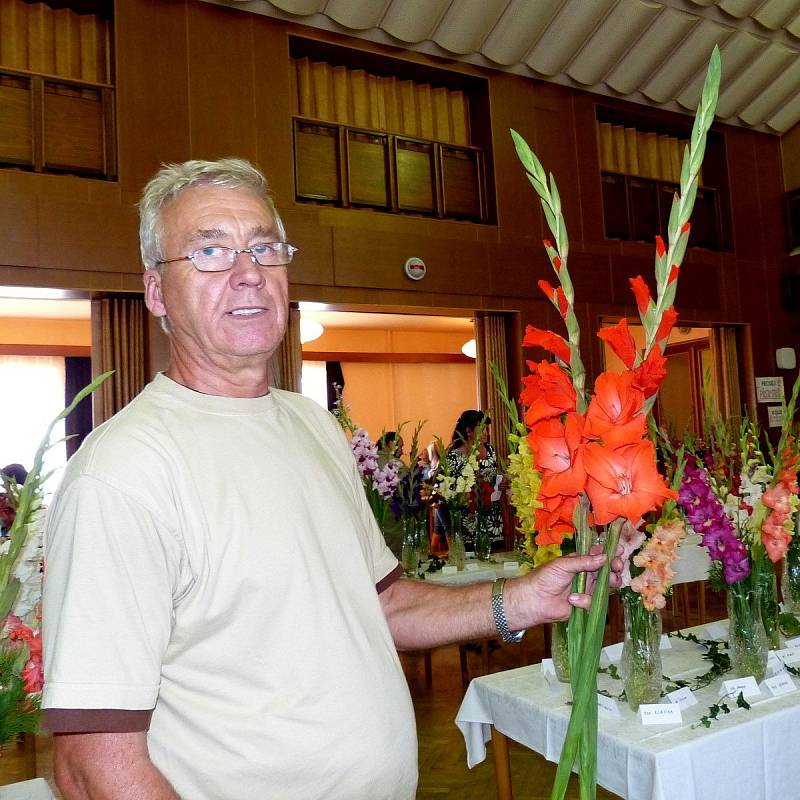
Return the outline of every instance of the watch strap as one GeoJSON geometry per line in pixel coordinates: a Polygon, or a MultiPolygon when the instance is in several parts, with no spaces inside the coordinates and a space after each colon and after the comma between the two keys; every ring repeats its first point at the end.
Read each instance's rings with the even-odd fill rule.
{"type": "Polygon", "coordinates": [[[494,581],[491,600],[493,617],[497,631],[503,641],[507,643],[512,643],[519,642],[525,634],[525,630],[511,631],[506,618],[503,602],[503,592],[506,578],[500,577],[494,581]]]}

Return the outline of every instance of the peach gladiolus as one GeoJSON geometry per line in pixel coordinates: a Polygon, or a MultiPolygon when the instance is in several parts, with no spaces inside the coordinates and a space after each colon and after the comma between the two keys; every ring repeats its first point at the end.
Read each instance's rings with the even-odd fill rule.
{"type": "Polygon", "coordinates": [[[647,512],[660,507],[667,498],[677,498],[677,493],[666,486],[656,467],[655,448],[649,440],[612,450],[597,443],[589,443],[584,449],[584,462],[587,475],[586,491],[590,499],[597,524],[606,524],[617,518],[622,517],[634,523],[647,512]]]}

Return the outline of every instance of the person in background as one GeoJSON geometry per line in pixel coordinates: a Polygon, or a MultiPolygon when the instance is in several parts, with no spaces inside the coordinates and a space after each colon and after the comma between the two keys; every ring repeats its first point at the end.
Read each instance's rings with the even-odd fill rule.
{"type": "Polygon", "coordinates": [[[386,460],[393,459],[401,460],[404,453],[404,439],[395,431],[387,431],[380,437],[379,444],[379,458],[382,453],[386,460]]]}
{"type": "Polygon", "coordinates": [[[16,516],[15,508],[13,501],[9,499],[6,489],[17,492],[22,486],[27,478],[28,472],[24,466],[18,463],[11,463],[0,469],[0,486],[5,490],[0,492],[0,537],[8,532],[16,516]]]}
{"type": "MultiPolygon", "coordinates": [[[[461,474],[473,449],[477,459],[476,485],[472,495],[482,495],[475,501],[482,504],[482,524],[488,526],[493,544],[504,540],[502,513],[497,497],[499,492],[503,487],[503,478],[498,472],[496,453],[489,441],[489,428],[491,421],[488,415],[482,411],[471,409],[464,411],[457,420],[446,456],[449,463],[451,474],[457,477],[461,474]]],[[[465,516],[465,543],[469,548],[474,546],[479,512],[474,511],[465,516]]]]}
{"type": "MultiPolygon", "coordinates": [[[[294,254],[261,173],[245,160],[167,164],[147,183],[139,207],[146,305],[169,332],[170,364],[124,409],[90,434],[68,465],[47,517],[43,624],[45,684],[42,700],[46,724],[54,733],[54,770],[64,800],[234,800],[279,797],[283,800],[413,800],[417,790],[417,747],[414,712],[396,649],[422,649],[493,635],[516,641],[528,627],[567,618],[573,606],[588,608],[592,597],[571,591],[576,572],[596,572],[606,560],[602,554],[556,559],[522,577],[448,588],[402,578],[402,568],[386,546],[371,513],[351,451],[335,418],[307,397],[269,387],[269,360],[285,334],[288,309],[288,270],[294,254]]],[[[611,583],[618,586],[621,561],[614,558],[611,583]]]]}

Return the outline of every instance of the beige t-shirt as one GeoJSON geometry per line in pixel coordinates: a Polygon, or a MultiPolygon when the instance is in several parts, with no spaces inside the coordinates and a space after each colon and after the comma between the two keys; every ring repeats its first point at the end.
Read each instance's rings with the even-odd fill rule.
{"type": "Polygon", "coordinates": [[[415,796],[417,747],[413,710],[397,654],[374,586],[397,567],[372,517],[344,436],[331,416],[305,397],[275,389],[262,398],[236,399],[199,394],[159,375],[132,403],[90,436],[70,464],[50,511],[46,534],[46,574],[44,595],[45,709],[154,709],[147,741],[152,759],[184,799],[406,800],[415,796]]]}

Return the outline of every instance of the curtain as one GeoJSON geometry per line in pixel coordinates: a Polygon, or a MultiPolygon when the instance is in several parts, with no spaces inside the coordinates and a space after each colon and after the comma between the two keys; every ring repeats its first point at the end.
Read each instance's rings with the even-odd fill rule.
{"type": "MultiPolygon", "coordinates": [[[[9,463],[21,463],[27,471],[32,468],[35,451],[46,431],[47,425],[64,409],[65,381],[64,357],[58,356],[32,356],[0,355],[0,386],[4,387],[0,395],[0,418],[3,422],[0,443],[0,468],[9,463]]],[[[65,427],[62,419],[51,433],[51,442],[60,442],[45,454],[43,474],[63,466],[66,461],[66,449],[63,440],[65,427]]]]}
{"type": "Polygon", "coordinates": [[[713,359],[715,396],[717,407],[717,413],[723,418],[742,415],[742,407],[736,338],[736,329],[732,327],[716,327],[711,329],[710,338],[711,355],[713,359]]]}
{"type": "MultiPolygon", "coordinates": [[[[66,450],[68,459],[75,453],[88,433],[92,431],[92,397],[85,397],[65,420],[65,435],[73,437],[66,441],[66,450]]],[[[65,408],[79,391],[91,382],[91,357],[65,357],[65,408]]]]}
{"type": "Polygon", "coordinates": [[[286,332],[278,348],[270,359],[270,385],[276,388],[297,392],[301,392],[302,358],[302,348],[300,338],[300,310],[294,302],[289,308],[286,332]]]}
{"type": "Polygon", "coordinates": [[[501,462],[506,462],[509,453],[507,435],[510,429],[510,419],[496,382],[489,367],[494,364],[506,385],[508,385],[507,349],[505,319],[504,315],[482,312],[478,312],[475,319],[478,382],[481,409],[488,411],[492,421],[492,434],[491,441],[501,462]]]}
{"type": "Polygon", "coordinates": [[[141,296],[114,296],[92,300],[92,372],[94,376],[113,369],[114,373],[93,395],[94,424],[98,425],[120,410],[141,391],[145,384],[145,346],[146,308],[141,296]]]}

